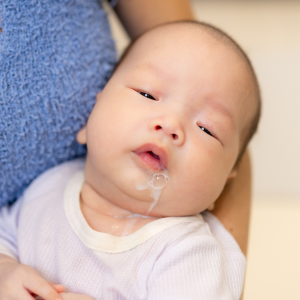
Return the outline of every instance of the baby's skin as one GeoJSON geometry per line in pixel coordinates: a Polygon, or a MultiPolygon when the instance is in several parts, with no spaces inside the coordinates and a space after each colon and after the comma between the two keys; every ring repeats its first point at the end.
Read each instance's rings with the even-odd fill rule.
{"type": "MultiPolygon", "coordinates": [[[[126,234],[131,234],[146,224],[162,217],[195,215],[212,206],[222,191],[226,182],[236,175],[235,163],[243,142],[244,135],[255,113],[257,105],[255,101],[255,84],[248,67],[237,51],[208,32],[192,24],[175,24],[159,27],[145,34],[136,42],[102,91],[97,96],[97,101],[86,126],[78,134],[77,138],[80,143],[87,144],[88,151],[85,169],[85,180],[81,192],[81,211],[92,229],[119,236],[124,230],[129,217],[133,215],[136,220],[126,234]],[[150,189],[139,187],[154,174],[167,174],[168,181],[161,190],[158,201],[154,207],[150,189]]],[[[35,294],[46,300],[62,299],[67,300],[87,300],[92,298],[82,295],[64,293],[64,287],[44,280],[37,272],[28,266],[23,265],[4,255],[0,255],[0,300],[32,300],[35,294]]]]}
{"type": "Polygon", "coordinates": [[[111,233],[111,228],[118,228],[111,234],[118,235],[122,234],[130,216],[139,215],[146,215],[152,218],[136,217],[136,221],[129,234],[157,218],[195,215],[212,206],[228,181],[236,175],[235,163],[241,147],[243,136],[255,114],[256,105],[253,81],[247,65],[232,48],[213,37],[208,33],[191,24],[175,24],[155,29],[142,36],[134,45],[121,63],[104,89],[97,96],[96,103],[85,128],[78,133],[78,141],[87,145],[88,150],[85,169],[85,180],[81,193],[81,209],[85,218],[92,229],[102,232],[111,233]],[[154,174],[168,175],[168,182],[162,190],[156,205],[152,207],[154,199],[149,188],[139,188],[152,179],[154,174]]]}
{"type": "Polygon", "coordinates": [[[34,299],[55,300],[93,300],[90,296],[69,293],[66,293],[64,286],[47,281],[44,279],[31,267],[17,262],[13,259],[0,253],[0,300],[30,300],[34,299]],[[38,299],[33,297],[39,295],[38,299]]]}

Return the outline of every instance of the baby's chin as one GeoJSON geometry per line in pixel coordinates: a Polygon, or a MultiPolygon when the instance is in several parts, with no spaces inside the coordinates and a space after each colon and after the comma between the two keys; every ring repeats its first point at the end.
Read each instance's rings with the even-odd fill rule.
{"type": "MultiPolygon", "coordinates": [[[[113,195],[114,199],[111,199],[116,205],[135,214],[153,217],[177,217],[195,215],[207,209],[212,209],[212,204],[214,201],[207,200],[216,194],[209,193],[210,191],[204,189],[204,185],[200,190],[199,186],[190,186],[176,184],[177,181],[172,180],[172,174],[166,171],[160,172],[145,171],[135,167],[130,169],[130,172],[125,172],[126,168],[112,175],[109,179],[113,181],[113,195]]],[[[105,195],[111,195],[111,193],[106,192],[105,195]]]]}

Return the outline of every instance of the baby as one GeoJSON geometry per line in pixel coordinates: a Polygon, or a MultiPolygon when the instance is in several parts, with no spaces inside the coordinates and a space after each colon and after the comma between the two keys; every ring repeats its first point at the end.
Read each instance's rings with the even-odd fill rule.
{"type": "Polygon", "coordinates": [[[85,162],[81,159],[66,163],[49,170],[37,178],[13,206],[3,208],[0,213],[0,299],[33,299],[32,293],[47,300],[60,299],[81,299],[80,293],[96,299],[161,300],[190,299],[239,299],[242,290],[245,260],[237,244],[216,218],[207,212],[198,214],[212,207],[228,180],[235,176],[238,162],[257,127],[260,113],[260,100],[257,80],[248,58],[236,43],[218,29],[202,23],[185,21],[158,26],[138,38],[125,53],[105,88],[97,96],[97,100],[86,126],[77,135],[79,143],[87,144],[88,153],[85,162]],[[59,294],[66,288],[69,293],[59,294]]]}

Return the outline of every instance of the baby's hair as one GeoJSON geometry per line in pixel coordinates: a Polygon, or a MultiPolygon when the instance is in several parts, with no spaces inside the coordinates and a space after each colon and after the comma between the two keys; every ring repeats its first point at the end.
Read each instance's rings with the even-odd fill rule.
{"type": "Polygon", "coordinates": [[[257,130],[260,118],[261,112],[261,101],[260,90],[257,78],[254,70],[250,60],[245,52],[237,43],[237,42],[226,33],[220,29],[210,24],[194,20],[183,20],[179,21],[175,21],[158,25],[156,27],[152,28],[136,38],[129,45],[124,51],[115,67],[114,72],[120,66],[136,43],[140,38],[149,32],[161,27],[170,26],[178,24],[184,24],[188,25],[197,26],[204,30],[207,34],[208,33],[218,41],[227,46],[232,48],[240,57],[247,67],[253,83],[254,87],[255,98],[256,104],[256,110],[254,115],[249,125],[247,126],[246,131],[243,135],[240,150],[234,166],[234,168],[237,167],[250,141],[257,130]]]}

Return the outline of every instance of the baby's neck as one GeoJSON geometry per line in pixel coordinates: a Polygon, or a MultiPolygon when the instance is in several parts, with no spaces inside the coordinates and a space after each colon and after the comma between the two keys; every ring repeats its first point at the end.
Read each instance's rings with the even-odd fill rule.
{"type": "Polygon", "coordinates": [[[136,231],[147,224],[159,218],[144,216],[131,212],[120,207],[111,202],[100,195],[88,184],[84,183],[81,190],[80,197],[80,205],[82,213],[86,220],[89,225],[93,230],[117,236],[125,236],[130,234],[136,231]]]}

